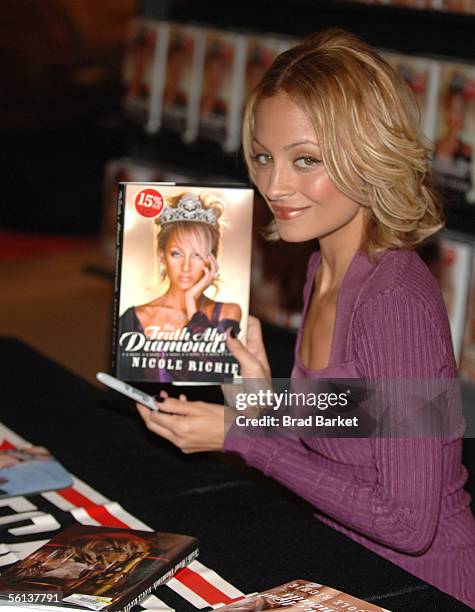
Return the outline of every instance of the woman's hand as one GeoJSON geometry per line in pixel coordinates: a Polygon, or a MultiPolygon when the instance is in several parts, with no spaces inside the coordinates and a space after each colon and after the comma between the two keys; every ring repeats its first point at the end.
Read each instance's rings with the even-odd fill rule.
{"type": "Polygon", "coordinates": [[[197,305],[199,299],[203,293],[212,283],[216,277],[219,267],[216,258],[211,254],[209,254],[206,264],[204,268],[202,278],[192,287],[185,293],[185,303],[188,320],[190,320],[197,311],[198,310],[197,305]]]}
{"type": "Polygon", "coordinates": [[[137,403],[137,409],[149,430],[171,442],[185,453],[190,453],[204,451],[222,451],[225,435],[232,422],[232,417],[223,405],[214,404],[198,401],[188,401],[185,395],[181,394],[178,399],[169,397],[165,391],[160,391],[162,402],[158,403],[159,411],[153,411],[137,403]]]}
{"type": "Polygon", "coordinates": [[[229,331],[227,334],[226,344],[228,349],[240,364],[241,374],[244,379],[271,379],[271,372],[265,348],[262,337],[262,332],[259,319],[253,316],[249,316],[248,320],[247,335],[247,346],[244,346],[242,342],[236,338],[233,338],[229,331]]]}
{"type": "MultiPolygon", "coordinates": [[[[160,391],[161,401],[158,405],[160,411],[153,411],[137,403],[137,409],[149,430],[171,442],[185,453],[205,451],[222,451],[225,437],[234,420],[234,411],[221,405],[198,401],[189,402],[183,393],[177,399],[169,397],[165,391],[160,391]]],[[[249,319],[247,336],[248,342],[247,347],[228,333],[226,341],[228,349],[240,363],[242,375],[244,379],[244,385],[223,385],[222,388],[229,405],[233,407],[236,393],[243,390],[256,392],[256,384],[260,389],[271,385],[271,373],[262,337],[260,321],[251,315],[249,319]]]]}
{"type": "MultiPolygon", "coordinates": [[[[227,348],[240,364],[242,380],[242,384],[222,384],[221,388],[227,404],[231,407],[235,407],[238,394],[258,393],[262,391],[272,390],[271,372],[262,336],[260,321],[255,317],[249,316],[247,332],[247,346],[244,346],[240,340],[233,338],[228,330],[227,335],[227,348]]],[[[246,416],[258,416],[265,406],[257,406],[253,408],[246,408],[246,416]]]]}

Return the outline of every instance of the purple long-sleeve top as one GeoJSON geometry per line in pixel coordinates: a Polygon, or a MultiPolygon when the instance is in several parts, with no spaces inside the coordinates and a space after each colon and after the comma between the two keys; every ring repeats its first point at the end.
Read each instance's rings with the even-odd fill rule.
{"type": "MultiPolygon", "coordinates": [[[[444,591],[475,607],[475,520],[469,508],[470,495],[463,489],[468,474],[461,462],[461,438],[416,437],[412,438],[309,438],[264,436],[258,437],[240,427],[233,426],[226,437],[224,451],[240,454],[247,463],[279,481],[312,504],[318,510],[315,517],[444,591]]],[[[367,379],[449,379],[457,376],[447,315],[439,288],[431,273],[413,250],[386,251],[373,262],[361,250],[356,253],[348,269],[338,295],[334,333],[328,366],[320,370],[306,369],[300,358],[302,327],[297,338],[292,379],[362,378],[367,379]]],[[[320,257],[318,252],[310,257],[304,293],[303,321],[309,306],[320,257]]]]}

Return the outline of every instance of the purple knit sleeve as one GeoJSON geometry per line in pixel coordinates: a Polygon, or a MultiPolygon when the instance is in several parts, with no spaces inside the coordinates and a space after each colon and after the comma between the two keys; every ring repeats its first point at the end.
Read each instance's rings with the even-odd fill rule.
{"type": "MultiPolygon", "coordinates": [[[[331,518],[381,544],[408,554],[421,554],[431,545],[438,523],[442,490],[444,441],[435,438],[403,439],[372,438],[367,440],[340,439],[339,444],[353,445],[355,464],[357,464],[358,444],[370,444],[376,475],[375,482],[363,481],[334,466],[317,460],[317,453],[295,440],[262,438],[250,440],[240,436],[226,443],[226,450],[241,454],[247,462],[285,485],[331,518]]],[[[416,298],[395,292],[382,293],[360,307],[353,325],[353,353],[357,368],[362,378],[429,378],[450,377],[454,375],[453,357],[449,339],[441,332],[437,321],[416,298]]]]}

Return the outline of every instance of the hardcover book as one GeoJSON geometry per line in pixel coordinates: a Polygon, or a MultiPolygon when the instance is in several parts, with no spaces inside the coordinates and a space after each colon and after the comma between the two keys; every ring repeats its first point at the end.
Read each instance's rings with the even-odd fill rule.
{"type": "Polygon", "coordinates": [[[239,365],[226,348],[226,334],[232,332],[245,341],[249,303],[253,189],[241,186],[227,187],[156,183],[121,183],[119,191],[119,210],[114,313],[114,335],[113,357],[116,376],[140,388],[152,383],[219,383],[239,376],[239,365]]]}
{"type": "Polygon", "coordinates": [[[101,246],[104,259],[104,265],[105,269],[113,273],[115,258],[117,211],[118,187],[119,182],[126,181],[153,181],[168,180],[164,174],[164,170],[161,167],[127,157],[112,159],[107,162],[104,176],[103,189],[102,217],[101,232],[101,246]]]}
{"type": "Polygon", "coordinates": [[[283,39],[277,37],[250,35],[246,38],[246,59],[244,85],[244,103],[246,102],[250,94],[258,84],[267,70],[271,65],[277,55],[284,50],[284,46],[283,39]]]}
{"type": "Polygon", "coordinates": [[[475,380],[475,253],[472,249],[471,276],[467,312],[465,323],[464,340],[463,344],[461,362],[459,370],[462,378],[470,380],[475,380]]]}
{"type": "Polygon", "coordinates": [[[30,495],[42,492],[66,488],[72,486],[72,478],[62,465],[52,457],[46,449],[39,447],[29,447],[21,449],[0,450],[0,500],[9,497],[23,495],[30,495]]]}
{"type": "Polygon", "coordinates": [[[445,62],[442,66],[441,73],[437,123],[436,146],[433,165],[437,183],[442,189],[464,195],[472,203],[475,199],[475,67],[468,65],[445,62]]]}
{"type": "Polygon", "coordinates": [[[165,128],[181,133],[186,141],[191,140],[188,133],[189,125],[195,108],[199,106],[200,89],[201,85],[204,48],[204,29],[193,26],[172,23],[169,27],[166,63],[166,73],[162,99],[162,123],[165,128]]]}
{"type": "Polygon", "coordinates": [[[235,150],[239,147],[241,122],[242,104],[244,93],[245,48],[246,44],[245,35],[215,30],[207,30],[206,37],[199,110],[199,136],[222,144],[225,151],[230,152],[235,150]]]}
{"type": "Polygon", "coordinates": [[[59,610],[77,609],[84,610],[102,610],[106,612],[127,611],[148,595],[158,586],[168,580],[182,567],[186,566],[198,555],[197,540],[191,536],[105,527],[75,525],[62,531],[40,548],[12,566],[0,576],[0,604],[12,603],[16,606],[36,609],[59,610]]]}
{"type": "Polygon", "coordinates": [[[438,93],[440,74],[440,64],[431,59],[410,56],[388,52],[381,52],[382,57],[399,72],[411,89],[418,104],[421,115],[421,126],[425,136],[433,141],[435,137],[436,122],[438,101],[438,93]]]}
{"type": "Polygon", "coordinates": [[[161,102],[164,83],[167,44],[169,25],[165,22],[159,22],[139,17],[132,22],[125,59],[123,79],[125,88],[124,108],[127,116],[133,120],[143,125],[148,132],[156,132],[160,126],[161,116],[161,102]]]}
{"type": "Polygon", "coordinates": [[[467,302],[469,294],[470,277],[472,258],[472,246],[469,242],[447,232],[439,242],[439,264],[434,272],[441,288],[449,320],[455,357],[458,365],[460,362],[467,310],[467,302]]]}
{"type": "Polygon", "coordinates": [[[342,612],[342,610],[353,610],[357,612],[390,612],[385,609],[347,594],[339,590],[310,581],[298,579],[248,597],[237,602],[219,608],[220,612],[248,612],[283,609],[289,612],[308,612],[320,610],[327,612],[342,612]]]}

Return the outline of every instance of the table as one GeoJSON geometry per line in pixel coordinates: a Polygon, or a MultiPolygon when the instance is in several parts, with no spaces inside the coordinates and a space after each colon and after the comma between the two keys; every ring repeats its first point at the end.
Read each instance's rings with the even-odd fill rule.
{"type": "MultiPolygon", "coordinates": [[[[192,534],[200,539],[200,560],[244,592],[259,591],[295,578],[311,579],[371,601],[395,612],[410,610],[469,610],[469,608],[314,519],[311,507],[286,490],[230,458],[224,461],[211,454],[184,455],[169,444],[146,431],[131,402],[116,394],[94,387],[14,338],[0,338],[0,356],[1,422],[33,443],[45,446],[74,474],[156,530],[192,534]]],[[[196,609],[172,593],[165,601],[177,610],[190,611],[196,609]]],[[[199,394],[213,393],[202,388],[199,394]]]]}

